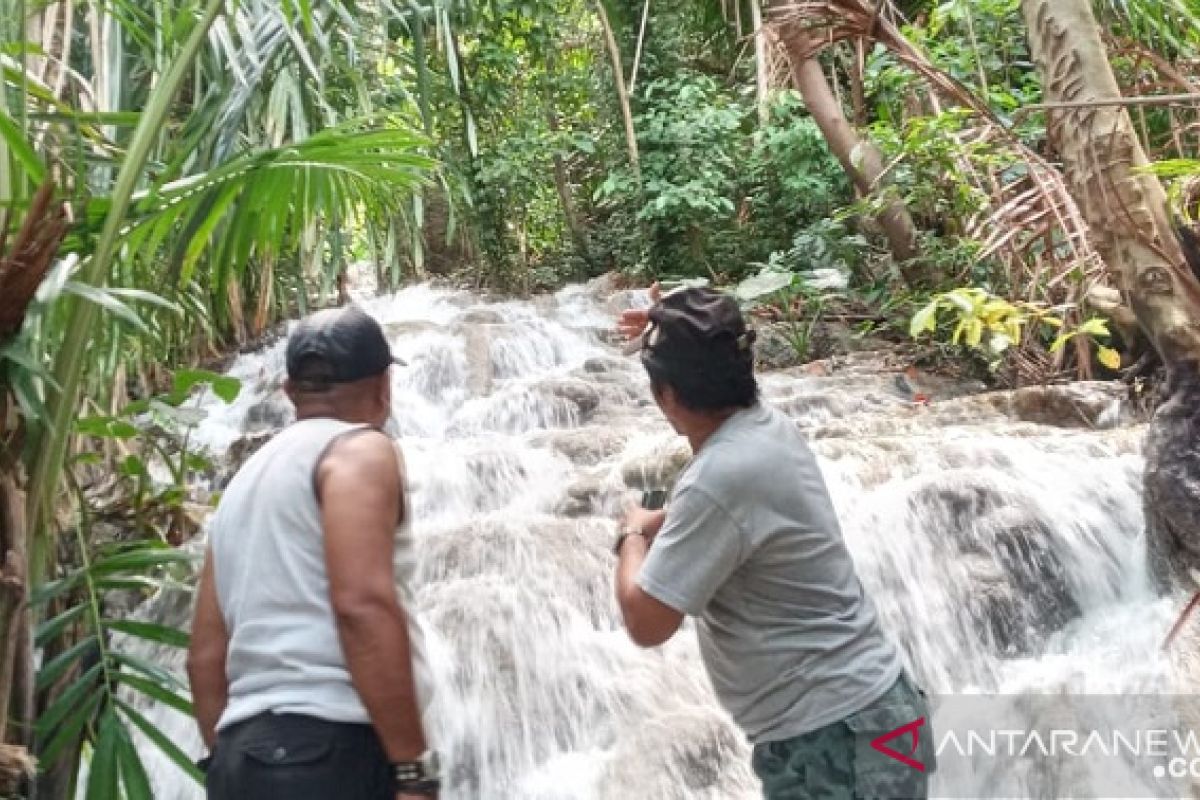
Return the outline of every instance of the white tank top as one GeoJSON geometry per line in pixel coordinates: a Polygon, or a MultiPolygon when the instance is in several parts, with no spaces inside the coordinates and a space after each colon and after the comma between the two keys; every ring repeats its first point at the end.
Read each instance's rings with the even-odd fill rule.
{"type": "MultiPolygon", "coordinates": [[[[246,462],[228,485],[211,524],[209,538],[218,600],[230,638],[226,665],[229,688],[228,703],[218,725],[218,730],[266,711],[301,714],[338,722],[369,722],[368,714],[353,686],[338,636],[330,603],[322,530],[314,485],[314,470],[321,456],[336,437],[361,426],[326,418],[298,421],[281,432],[246,462]]],[[[421,627],[415,615],[411,586],[416,564],[412,538],[406,523],[397,530],[394,562],[399,598],[408,619],[413,666],[421,708],[428,710],[431,690],[421,627]]]]}

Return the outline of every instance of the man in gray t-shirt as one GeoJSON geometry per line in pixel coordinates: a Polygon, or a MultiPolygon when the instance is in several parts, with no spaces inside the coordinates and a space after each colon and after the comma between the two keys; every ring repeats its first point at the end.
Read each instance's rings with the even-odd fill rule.
{"type": "Polygon", "coordinates": [[[760,402],[753,372],[752,339],[734,299],[709,289],[685,289],[666,295],[647,312],[626,312],[621,327],[637,339],[655,399],[677,432],[688,438],[695,456],[678,479],[666,511],[634,509],[627,515],[617,544],[617,597],[630,636],[643,647],[659,645],[677,631],[685,614],[695,617],[702,657],[719,700],[755,745],[753,763],[767,798],[828,798],[925,797],[927,772],[934,767],[924,699],[904,674],[898,650],[880,629],[877,613],[856,574],[816,459],[792,421],[760,402]]]}

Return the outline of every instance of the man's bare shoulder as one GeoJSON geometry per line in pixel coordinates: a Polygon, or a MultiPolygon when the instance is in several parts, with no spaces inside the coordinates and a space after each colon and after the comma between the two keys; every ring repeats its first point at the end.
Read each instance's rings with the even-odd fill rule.
{"type": "Polygon", "coordinates": [[[321,472],[327,474],[344,471],[353,473],[369,472],[379,477],[386,474],[399,474],[399,455],[395,442],[384,433],[375,429],[367,428],[341,436],[329,448],[321,464],[321,472]]]}

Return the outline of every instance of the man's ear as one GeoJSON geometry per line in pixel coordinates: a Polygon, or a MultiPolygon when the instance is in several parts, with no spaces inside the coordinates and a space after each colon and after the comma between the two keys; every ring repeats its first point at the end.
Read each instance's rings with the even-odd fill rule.
{"type": "Polygon", "coordinates": [[[391,368],[387,368],[379,377],[378,395],[377,396],[382,408],[386,413],[390,414],[391,410],[391,368]]]}
{"type": "Polygon", "coordinates": [[[285,378],[282,387],[285,394],[291,402],[295,405],[295,386],[293,382],[290,378],[285,378]]]}
{"type": "Polygon", "coordinates": [[[663,408],[673,410],[677,408],[679,404],[675,390],[669,384],[662,384],[659,391],[658,401],[663,408]]]}

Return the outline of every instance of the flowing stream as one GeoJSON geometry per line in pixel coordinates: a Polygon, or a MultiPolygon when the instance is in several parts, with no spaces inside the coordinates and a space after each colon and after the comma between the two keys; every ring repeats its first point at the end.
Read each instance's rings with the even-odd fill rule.
{"type": "MultiPolygon", "coordinates": [[[[394,375],[395,422],[406,453],[421,560],[417,610],[431,630],[438,689],[434,738],[450,766],[446,798],[551,800],[707,798],[733,800],[759,796],[745,741],[711,696],[690,624],[662,649],[640,650],[623,633],[611,594],[613,515],[626,497],[677,469],[687,455],[655,408],[637,360],[620,356],[610,333],[618,309],[647,302],[639,292],[614,291],[600,281],[527,302],[489,303],[469,293],[419,287],[365,301],[409,364],[394,375]]],[[[875,359],[847,358],[820,376],[797,369],[763,375],[764,395],[793,416],[814,443],[863,581],[919,680],[932,691],[1153,691],[1165,684],[1166,666],[1155,653],[1175,607],[1151,591],[1143,553],[1138,426],[1123,424],[1119,401],[1097,386],[1070,387],[1061,393],[972,396],[969,386],[918,376],[915,387],[875,359]],[[1043,424],[1080,408],[1076,425],[1043,424]],[[914,404],[914,387],[933,401],[914,404]]],[[[279,428],[290,412],[280,393],[282,344],[240,357],[230,371],[244,381],[243,393],[231,407],[206,399],[209,415],[195,436],[217,455],[245,448],[243,437],[279,428]]],[[[201,791],[150,747],[144,747],[159,799],[201,798],[201,791]]],[[[150,711],[175,742],[197,755],[202,748],[191,720],[157,706],[150,711]]],[[[177,599],[152,602],[142,612],[178,623],[188,618],[187,603],[177,599]]],[[[182,653],[157,651],[149,654],[182,672],[182,653]]]]}

